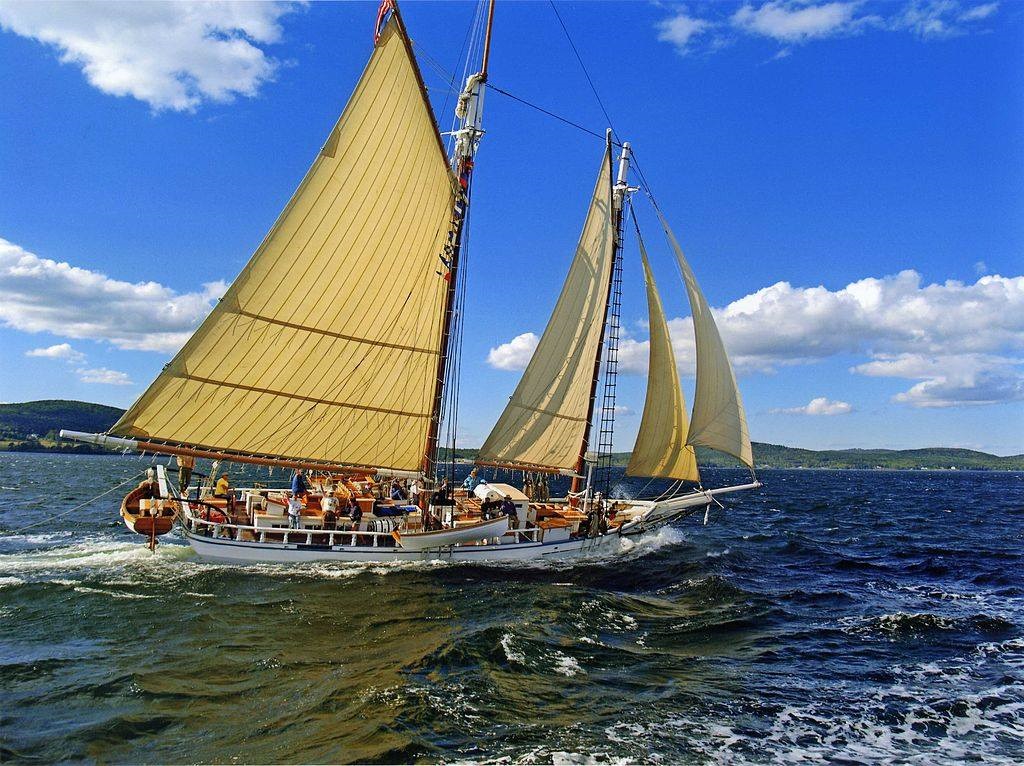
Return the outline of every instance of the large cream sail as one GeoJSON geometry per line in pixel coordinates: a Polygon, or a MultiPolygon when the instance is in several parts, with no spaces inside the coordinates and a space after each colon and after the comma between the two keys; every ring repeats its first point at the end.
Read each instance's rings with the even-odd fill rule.
{"type": "Polygon", "coordinates": [[[638,240],[645,278],[649,315],[650,334],[648,380],[646,398],[640,428],[626,471],[627,475],[656,477],[695,481],[700,481],[694,448],[687,445],[688,426],[683,393],[667,323],[661,301],[643,242],[638,240]]]}
{"type": "Polygon", "coordinates": [[[440,260],[451,228],[456,189],[408,40],[396,15],[386,25],[354,92],[316,160],[256,253],[196,333],[112,430],[114,434],[265,456],[414,470],[421,467],[436,387],[444,298],[447,287],[440,260]]]}
{"type": "Polygon", "coordinates": [[[696,446],[704,446],[735,456],[749,467],[753,467],[753,457],[744,409],[733,371],[710,308],[684,255],[682,250],[662,213],[658,209],[658,216],[675,255],[687,290],[692,313],[696,347],[696,387],[687,443],[696,446]]]}
{"type": "Polygon", "coordinates": [[[541,339],[511,399],[479,452],[478,461],[525,467],[532,466],[551,469],[572,470],[576,468],[586,427],[594,377],[595,361],[599,352],[608,301],[613,254],[611,150],[609,145],[605,153],[576,253],[556,305],[541,339]]]}

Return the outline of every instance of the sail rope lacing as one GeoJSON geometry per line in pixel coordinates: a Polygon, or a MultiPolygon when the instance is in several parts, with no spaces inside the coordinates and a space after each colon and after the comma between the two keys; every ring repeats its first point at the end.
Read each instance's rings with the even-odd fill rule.
{"type": "Polygon", "coordinates": [[[146,474],[146,469],[130,477],[121,483],[86,501],[68,510],[58,514],[52,515],[46,518],[20,528],[6,531],[5,534],[19,534],[24,531],[62,518],[75,512],[106,496],[146,474]]]}

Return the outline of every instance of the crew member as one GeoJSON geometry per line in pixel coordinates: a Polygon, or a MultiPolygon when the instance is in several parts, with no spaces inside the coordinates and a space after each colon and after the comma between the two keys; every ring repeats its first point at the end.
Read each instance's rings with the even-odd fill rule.
{"type": "Polygon", "coordinates": [[[510,495],[506,494],[501,503],[500,509],[502,513],[508,517],[509,525],[509,529],[516,529],[518,525],[518,518],[516,506],[512,500],[510,495]]]}
{"type": "Polygon", "coordinates": [[[301,468],[296,470],[291,483],[291,492],[293,497],[298,497],[307,494],[309,491],[309,486],[304,474],[304,472],[301,468]]]}
{"type": "Polygon", "coordinates": [[[230,494],[231,488],[227,473],[223,473],[216,483],[214,494],[214,498],[227,498],[230,494]]]}
{"type": "Polygon", "coordinates": [[[182,494],[186,495],[195,464],[195,459],[193,456],[181,455],[177,455],[175,459],[179,470],[179,488],[182,494]]]}

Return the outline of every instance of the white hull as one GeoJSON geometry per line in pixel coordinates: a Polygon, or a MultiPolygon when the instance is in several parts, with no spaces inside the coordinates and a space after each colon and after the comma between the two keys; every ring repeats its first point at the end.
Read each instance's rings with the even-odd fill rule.
{"type": "MultiPolygon", "coordinates": [[[[522,539],[516,542],[447,545],[425,549],[415,549],[390,544],[390,535],[377,534],[381,545],[323,544],[325,532],[308,533],[290,531],[297,539],[289,542],[273,541],[241,540],[213,535],[197,534],[186,526],[184,534],[199,557],[212,562],[241,564],[250,563],[356,562],[460,561],[473,562],[508,562],[576,560],[613,555],[629,549],[624,538],[657,528],[691,512],[690,509],[709,505],[717,495],[758,488],[760,483],[690,493],[660,501],[633,501],[633,506],[645,511],[635,519],[603,535],[543,542],[522,539]],[[321,544],[313,542],[319,537],[321,544]]],[[[331,539],[337,542],[354,541],[352,532],[336,532],[331,539]]],[[[369,533],[354,533],[365,538],[369,533]]],[[[274,530],[280,535],[286,530],[274,530]]]]}
{"type": "Polygon", "coordinates": [[[615,554],[623,548],[623,538],[616,532],[592,538],[573,539],[548,543],[529,542],[504,544],[462,545],[424,550],[411,550],[395,547],[351,546],[336,545],[332,547],[291,543],[276,543],[242,542],[196,535],[186,530],[185,536],[199,557],[210,562],[242,564],[249,563],[358,562],[466,561],[481,562],[536,561],[578,559],[615,554]]]}

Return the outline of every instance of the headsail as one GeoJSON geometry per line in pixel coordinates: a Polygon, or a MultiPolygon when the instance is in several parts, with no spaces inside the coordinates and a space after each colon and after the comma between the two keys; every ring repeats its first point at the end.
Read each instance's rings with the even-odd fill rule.
{"type": "Polygon", "coordinates": [[[696,346],[696,388],[687,444],[698,446],[704,446],[735,456],[749,467],[753,467],[753,457],[745,414],[734,373],[709,306],[683,253],[663,214],[658,210],[658,216],[675,255],[686,287],[692,312],[696,346]]]}
{"type": "Polygon", "coordinates": [[[700,481],[694,448],[687,445],[688,426],[684,400],[666,319],[642,239],[638,239],[645,279],[649,313],[650,335],[649,366],[646,400],[638,436],[626,471],[627,475],[656,477],[695,481],[700,481]]]}
{"type": "Polygon", "coordinates": [[[250,454],[409,470],[420,468],[436,389],[443,301],[448,286],[439,260],[450,233],[456,189],[401,19],[395,14],[386,24],[355,91],[316,160],[260,247],[207,319],[156,380],[112,429],[114,434],[250,454]]]}
{"type": "Polygon", "coordinates": [[[554,310],[537,348],[508,404],[479,452],[478,461],[523,467],[535,467],[559,470],[574,470],[579,459],[592,392],[595,361],[599,352],[607,308],[614,249],[612,215],[611,149],[607,146],[587,216],[571,267],[554,310]]]}

